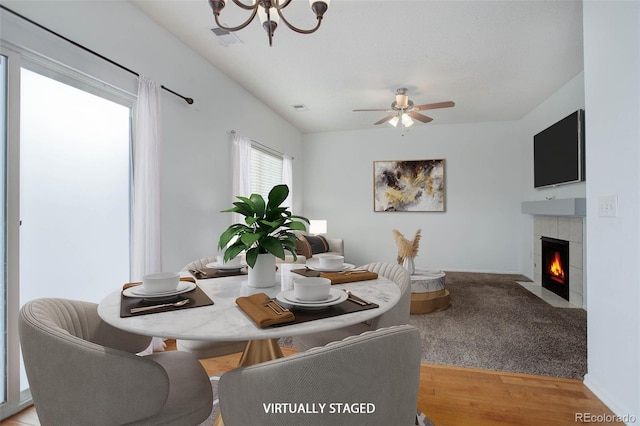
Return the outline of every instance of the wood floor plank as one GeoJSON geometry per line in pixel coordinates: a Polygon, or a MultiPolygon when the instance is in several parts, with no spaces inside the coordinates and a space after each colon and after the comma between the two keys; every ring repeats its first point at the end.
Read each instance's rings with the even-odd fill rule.
{"type": "MultiPolygon", "coordinates": [[[[614,415],[580,380],[536,376],[514,373],[500,372],[426,364],[422,364],[420,370],[418,408],[426,414],[436,426],[458,426],[463,425],[486,426],[558,426],[579,424],[576,420],[576,413],[584,413],[614,415]]],[[[236,367],[240,357],[240,353],[222,357],[200,360],[208,374],[221,374],[236,367]]],[[[0,423],[1,426],[40,426],[35,411],[32,407],[0,423]]],[[[288,356],[297,352],[293,348],[282,348],[284,355],[288,356]]],[[[175,345],[170,341],[167,350],[175,350],[175,345]]],[[[590,422],[595,425],[604,423],[590,422]]]]}

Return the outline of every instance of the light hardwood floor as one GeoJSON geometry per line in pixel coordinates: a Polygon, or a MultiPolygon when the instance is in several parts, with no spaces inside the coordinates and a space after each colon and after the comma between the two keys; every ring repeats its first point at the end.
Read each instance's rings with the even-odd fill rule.
{"type": "MultiPolygon", "coordinates": [[[[577,415],[587,413],[591,416],[613,414],[580,380],[564,379],[472,369],[422,364],[421,369],[418,408],[426,414],[436,426],[532,425],[541,426],[565,425],[580,424],[576,419],[577,415]]],[[[210,375],[222,373],[236,367],[240,354],[204,360],[202,364],[210,375]]],[[[40,426],[36,415],[32,407],[0,423],[3,426],[40,426]]],[[[286,357],[296,352],[293,348],[283,348],[286,357]]],[[[589,424],[613,424],[610,422],[593,422],[589,424]]]]}

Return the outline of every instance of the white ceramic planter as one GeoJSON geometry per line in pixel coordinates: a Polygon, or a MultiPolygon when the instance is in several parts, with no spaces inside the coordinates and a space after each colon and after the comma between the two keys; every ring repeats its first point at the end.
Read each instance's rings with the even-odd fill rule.
{"type": "Polygon", "coordinates": [[[260,288],[271,287],[276,284],[276,265],[275,256],[269,253],[264,254],[259,254],[254,267],[248,269],[248,287],[260,288]]]}

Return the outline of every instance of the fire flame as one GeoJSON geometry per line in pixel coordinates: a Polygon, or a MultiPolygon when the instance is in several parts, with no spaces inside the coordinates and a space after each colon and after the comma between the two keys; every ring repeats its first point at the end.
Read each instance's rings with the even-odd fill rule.
{"type": "Polygon", "coordinates": [[[559,252],[555,252],[554,258],[549,267],[549,271],[553,278],[559,281],[564,282],[565,274],[562,265],[559,252]]]}

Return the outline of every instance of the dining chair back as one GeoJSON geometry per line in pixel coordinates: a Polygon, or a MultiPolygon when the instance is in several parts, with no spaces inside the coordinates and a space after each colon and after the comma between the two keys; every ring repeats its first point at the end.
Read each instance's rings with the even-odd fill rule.
{"type": "Polygon", "coordinates": [[[399,264],[384,262],[375,262],[360,266],[358,269],[366,269],[392,281],[398,286],[401,292],[400,300],[390,309],[386,312],[368,321],[345,327],[329,331],[297,336],[293,337],[292,342],[294,347],[299,351],[304,351],[317,346],[323,346],[332,341],[342,340],[346,337],[360,334],[364,332],[390,326],[408,324],[410,315],[411,291],[411,278],[408,270],[399,264]]]}
{"type": "Polygon", "coordinates": [[[386,426],[393,425],[408,426],[416,424],[417,403],[420,369],[420,337],[417,329],[408,325],[380,329],[272,361],[232,370],[222,375],[219,384],[219,398],[222,420],[226,426],[269,425],[348,425],[386,426]]]}
{"type": "Polygon", "coordinates": [[[144,356],[135,355],[149,345],[151,338],[130,333],[110,326],[98,316],[96,304],[65,299],[43,298],[28,302],[20,309],[19,328],[21,348],[31,393],[40,424],[47,425],[198,425],[209,416],[213,407],[212,387],[206,372],[193,355],[174,351],[144,356]]]}

